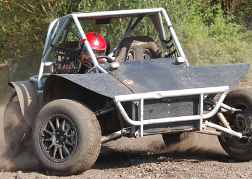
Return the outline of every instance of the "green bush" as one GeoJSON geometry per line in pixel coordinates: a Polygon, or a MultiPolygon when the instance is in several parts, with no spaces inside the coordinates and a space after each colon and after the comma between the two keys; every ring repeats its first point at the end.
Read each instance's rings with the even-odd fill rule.
{"type": "Polygon", "coordinates": [[[250,55],[252,49],[251,42],[251,32],[241,25],[236,24],[233,20],[235,18],[231,15],[227,16],[220,8],[220,6],[217,6],[210,8],[206,11],[203,6],[200,6],[199,3],[193,3],[188,10],[187,16],[182,19],[183,23],[180,23],[180,27],[177,32],[180,40],[184,49],[186,55],[191,64],[196,65],[224,64],[229,63],[235,63],[252,62],[250,55]],[[246,33],[242,33],[245,31],[246,33]]]}
{"type": "MultiPolygon", "coordinates": [[[[38,1],[34,0],[11,0],[7,1],[0,1],[0,29],[1,33],[0,40],[0,63],[2,63],[8,58],[14,58],[28,53],[34,51],[43,46],[46,36],[47,28],[52,20],[68,13],[79,11],[83,12],[88,11],[96,11],[145,8],[162,7],[166,9],[187,57],[192,65],[202,65],[243,62],[251,62],[250,56],[252,37],[251,25],[245,24],[245,20],[252,18],[251,8],[249,0],[240,1],[239,5],[235,10],[233,7],[232,14],[220,5],[223,0],[218,1],[208,0],[161,0],[157,1],[139,0],[141,1],[131,0],[86,0],[88,1],[78,0],[57,1],[51,0],[42,0],[38,1]],[[239,24],[234,22],[239,20],[239,24]]],[[[119,21],[122,27],[110,29],[110,28],[96,29],[107,37],[114,36],[122,36],[121,29],[127,23],[123,21],[119,21]]],[[[147,34],[155,31],[147,25],[143,24],[140,29],[141,33],[147,34]]],[[[111,43],[116,45],[116,42],[111,43]]]]}

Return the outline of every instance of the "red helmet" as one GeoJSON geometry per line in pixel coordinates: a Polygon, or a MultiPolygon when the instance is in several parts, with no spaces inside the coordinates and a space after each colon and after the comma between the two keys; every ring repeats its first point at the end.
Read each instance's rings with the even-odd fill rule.
{"type": "MultiPolygon", "coordinates": [[[[103,55],[105,54],[106,46],[106,42],[104,38],[99,34],[95,32],[90,32],[85,34],[88,41],[91,47],[92,48],[95,55],[96,56],[103,55]]],[[[85,47],[83,50],[85,54],[83,60],[84,63],[87,59],[87,57],[91,57],[90,56],[86,50],[85,47]]],[[[79,47],[81,43],[82,45],[83,43],[83,39],[80,39],[80,40],[79,47]]]]}
{"type": "Polygon", "coordinates": [[[101,50],[105,50],[106,48],[106,42],[104,38],[99,34],[95,32],[88,32],[90,33],[86,33],[86,37],[89,42],[92,49],[101,50]]]}

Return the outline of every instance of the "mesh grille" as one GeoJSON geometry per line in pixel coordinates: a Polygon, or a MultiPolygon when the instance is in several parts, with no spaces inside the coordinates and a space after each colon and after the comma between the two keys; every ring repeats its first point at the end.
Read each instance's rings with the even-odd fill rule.
{"type": "Polygon", "coordinates": [[[54,47],[53,54],[53,73],[56,74],[75,74],[79,72],[82,64],[80,57],[81,53],[81,50],[73,48],[68,48],[54,47]]]}

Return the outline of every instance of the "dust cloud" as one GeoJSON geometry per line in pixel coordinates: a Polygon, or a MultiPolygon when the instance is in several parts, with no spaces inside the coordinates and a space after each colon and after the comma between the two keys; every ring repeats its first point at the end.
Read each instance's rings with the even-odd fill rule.
{"type": "MultiPolygon", "coordinates": [[[[118,140],[110,142],[104,145],[101,154],[107,155],[115,150],[118,151],[122,150],[127,153],[134,153],[138,154],[142,153],[163,154],[173,157],[180,156],[183,158],[188,156],[195,157],[200,156],[201,159],[205,157],[207,159],[214,160],[218,158],[228,156],[221,147],[218,140],[216,136],[212,136],[195,133],[188,133],[188,136],[183,140],[178,143],[172,145],[168,148],[166,148],[162,139],[161,135],[146,136],[146,137],[134,139],[135,138],[128,138],[124,137],[118,140]]],[[[36,159],[33,153],[31,142],[26,144],[25,148],[22,152],[17,155],[13,155],[10,150],[6,150],[4,137],[3,126],[3,118],[4,108],[0,106],[0,171],[19,171],[17,170],[26,171],[44,171],[43,169],[36,159]]]]}
{"type": "Polygon", "coordinates": [[[183,140],[177,143],[175,143],[169,146],[169,148],[164,147],[164,144],[161,148],[160,146],[160,151],[163,153],[167,153],[171,155],[172,156],[177,156],[179,155],[203,158],[214,160],[217,159],[217,160],[222,158],[223,159],[227,157],[228,156],[222,148],[218,140],[217,136],[211,135],[201,134],[193,132],[189,132],[183,140]]]}
{"type": "Polygon", "coordinates": [[[26,144],[25,147],[25,149],[21,152],[15,155],[12,154],[12,151],[7,149],[4,138],[3,119],[4,112],[4,108],[2,107],[0,107],[0,171],[16,171],[20,170],[25,171],[41,171],[42,169],[35,157],[33,153],[32,148],[31,142],[26,144]]]}
{"type": "Polygon", "coordinates": [[[115,141],[112,141],[103,145],[101,152],[105,154],[112,149],[113,150],[120,151],[120,150],[124,151],[139,153],[143,152],[144,153],[152,153],[156,154],[161,153],[166,153],[172,155],[186,154],[194,156],[201,154],[210,157],[215,155],[228,156],[222,148],[216,136],[207,135],[191,132],[189,132],[180,142],[170,145],[168,149],[164,143],[161,135],[154,135],[146,136],[142,138],[135,138],[137,139],[131,138],[123,137],[115,141]]]}

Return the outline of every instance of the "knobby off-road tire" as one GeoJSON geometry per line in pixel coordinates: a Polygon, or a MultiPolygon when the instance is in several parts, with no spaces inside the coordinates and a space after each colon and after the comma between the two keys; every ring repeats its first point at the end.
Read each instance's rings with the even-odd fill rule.
{"type": "Polygon", "coordinates": [[[251,91],[243,89],[239,89],[241,90],[236,90],[232,91],[229,93],[224,101],[224,103],[232,107],[233,107],[244,110],[241,112],[237,112],[233,114],[224,114],[232,129],[238,132],[244,133],[242,134],[246,136],[248,137],[239,139],[234,137],[227,137],[219,136],[218,138],[220,143],[223,148],[229,155],[235,159],[240,160],[251,160],[252,158],[252,124],[252,95],[251,91]]]}
{"type": "Polygon", "coordinates": [[[55,175],[67,175],[78,174],[90,168],[96,160],[99,154],[101,146],[100,140],[101,138],[101,132],[99,123],[94,113],[89,109],[83,105],[75,101],[66,99],[61,99],[50,102],[43,107],[36,118],[33,126],[32,137],[34,151],[38,160],[49,173],[55,175]]]}
{"type": "Polygon", "coordinates": [[[31,138],[31,129],[25,121],[21,112],[20,106],[18,101],[12,101],[7,104],[5,108],[4,115],[3,123],[4,129],[4,134],[6,149],[7,153],[13,156],[15,156],[21,153],[31,146],[30,142],[31,138]]]}

